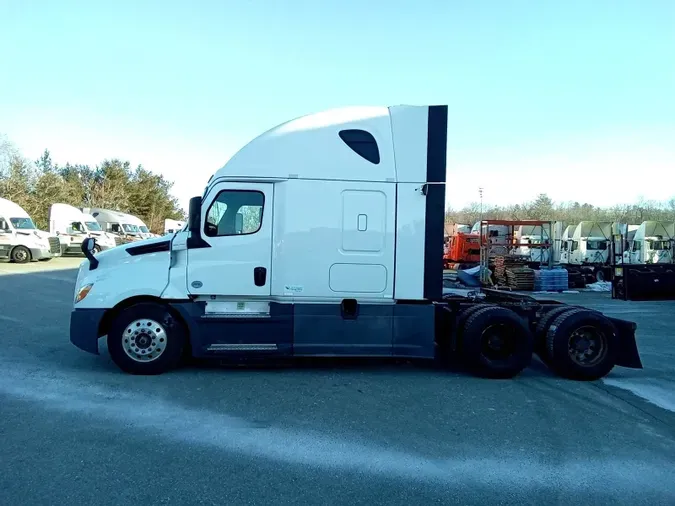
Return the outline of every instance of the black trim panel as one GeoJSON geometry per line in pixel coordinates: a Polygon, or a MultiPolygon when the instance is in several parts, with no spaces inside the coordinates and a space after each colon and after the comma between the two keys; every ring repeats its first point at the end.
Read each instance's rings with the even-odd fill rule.
{"type": "Polygon", "coordinates": [[[442,299],[443,255],[443,245],[445,210],[445,191],[447,148],[447,132],[448,106],[430,106],[428,114],[427,165],[426,182],[439,184],[427,184],[425,222],[425,243],[423,297],[430,300],[438,300],[442,299]]]}
{"type": "Polygon", "coordinates": [[[161,252],[165,252],[170,250],[170,240],[153,243],[129,247],[125,250],[128,254],[133,256],[161,252]]]}

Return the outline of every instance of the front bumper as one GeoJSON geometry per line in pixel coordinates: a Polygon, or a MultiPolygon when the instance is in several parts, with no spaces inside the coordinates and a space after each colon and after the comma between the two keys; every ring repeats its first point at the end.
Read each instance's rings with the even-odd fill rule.
{"type": "Polygon", "coordinates": [[[36,260],[40,260],[50,258],[54,257],[53,256],[51,252],[47,247],[47,249],[39,248],[30,248],[31,254],[33,259],[36,260]]]}
{"type": "Polygon", "coordinates": [[[99,327],[106,310],[104,309],[75,309],[71,312],[70,323],[70,341],[79,348],[90,353],[99,354],[98,347],[99,331],[99,327]]]}

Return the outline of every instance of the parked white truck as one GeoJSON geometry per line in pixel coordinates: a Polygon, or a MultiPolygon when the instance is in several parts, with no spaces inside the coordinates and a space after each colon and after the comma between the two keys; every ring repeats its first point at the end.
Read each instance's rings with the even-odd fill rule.
{"type": "Polygon", "coordinates": [[[639,225],[632,238],[628,243],[629,248],[623,254],[624,263],[635,264],[663,264],[674,263],[675,255],[675,222],[649,221],[645,221],[639,225]]]}
{"type": "Polygon", "coordinates": [[[138,236],[142,239],[146,239],[160,236],[151,232],[149,228],[139,217],[125,213],[120,213],[125,216],[129,223],[137,226],[139,230],[138,236]]]}
{"type": "Polygon", "coordinates": [[[528,262],[544,265],[548,264],[552,248],[549,227],[540,225],[521,225],[515,230],[514,237],[514,242],[518,245],[510,252],[518,256],[527,258],[528,262]]]}
{"type": "Polygon", "coordinates": [[[48,261],[57,256],[61,256],[59,238],[45,231],[38,230],[28,213],[19,205],[7,199],[0,198],[0,259],[7,259],[16,263],[24,263],[32,261],[48,261]]]}
{"type": "Polygon", "coordinates": [[[81,245],[84,239],[88,237],[96,238],[96,252],[107,250],[116,246],[115,236],[104,232],[94,217],[73,206],[63,203],[55,203],[50,206],[49,216],[50,232],[58,237],[60,241],[61,255],[82,255],[81,245]]]}
{"type": "Polygon", "coordinates": [[[491,290],[483,290],[484,300],[443,293],[443,250],[448,106],[349,107],[301,117],[269,130],[246,145],[208,181],[204,194],[191,200],[187,228],[171,235],[124,245],[93,256],[94,240],[82,243],[87,256],[77,275],[69,338],[77,347],[97,355],[99,338],[105,335],[112,360],[125,372],[154,375],[176,367],[185,354],[231,360],[307,356],[362,356],[422,358],[454,361],[482,376],[511,378],[529,364],[535,349],[560,376],[587,380],[605,376],[615,365],[642,368],[635,340],[635,324],[583,308],[491,290]]]}
{"type": "Polygon", "coordinates": [[[139,219],[128,214],[112,210],[100,208],[83,208],[82,211],[92,215],[100,225],[104,231],[119,238],[122,244],[137,241],[141,239],[141,232],[137,223],[139,219]]]}
{"type": "Polygon", "coordinates": [[[613,230],[613,222],[582,221],[575,226],[568,226],[563,233],[561,245],[560,264],[570,271],[578,270],[585,277],[587,282],[602,281],[609,278],[611,273],[613,230]]]}
{"type": "Polygon", "coordinates": [[[175,232],[181,230],[185,227],[186,222],[177,220],[169,219],[165,219],[164,224],[164,234],[174,233],[175,232]]]}

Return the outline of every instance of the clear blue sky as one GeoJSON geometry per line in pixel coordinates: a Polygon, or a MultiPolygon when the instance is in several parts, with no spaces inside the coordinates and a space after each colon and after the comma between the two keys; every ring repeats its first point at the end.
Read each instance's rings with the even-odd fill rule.
{"type": "Polygon", "coordinates": [[[162,173],[176,182],[175,193],[184,201],[201,192],[208,177],[242,145],[263,130],[299,115],[341,105],[448,104],[450,109],[448,177],[453,183],[448,196],[455,207],[477,199],[477,186],[485,186],[487,203],[516,202],[546,191],[556,200],[580,200],[602,205],[644,197],[665,200],[675,193],[675,0],[512,1],[253,0],[150,1],[0,0],[0,134],[5,134],[31,159],[48,147],[56,161],[96,164],[106,157],[120,157],[162,173]],[[657,184],[640,176],[662,177],[657,184]]]}

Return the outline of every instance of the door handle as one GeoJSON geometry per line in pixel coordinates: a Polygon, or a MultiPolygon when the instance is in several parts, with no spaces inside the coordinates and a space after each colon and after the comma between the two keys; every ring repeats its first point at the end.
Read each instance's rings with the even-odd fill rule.
{"type": "Polygon", "coordinates": [[[254,270],[254,281],[255,285],[261,287],[265,285],[266,281],[266,275],[267,271],[265,267],[255,267],[254,270]]]}

